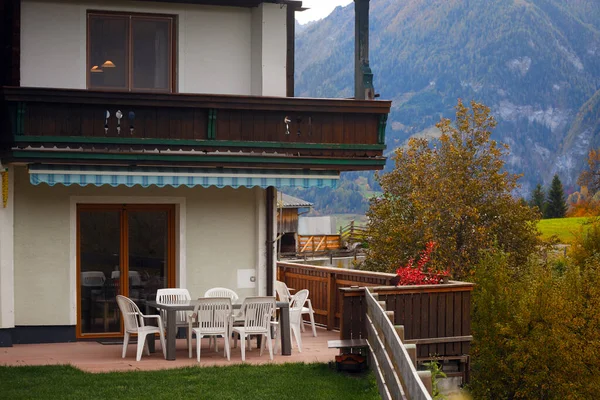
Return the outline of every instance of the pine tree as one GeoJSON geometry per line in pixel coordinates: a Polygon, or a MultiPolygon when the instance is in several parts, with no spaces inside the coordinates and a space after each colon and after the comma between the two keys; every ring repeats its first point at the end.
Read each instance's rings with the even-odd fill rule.
{"type": "Polygon", "coordinates": [[[544,191],[542,185],[538,183],[532,193],[531,198],[529,204],[532,207],[537,207],[540,212],[540,213],[544,214],[545,198],[546,196],[544,191]]]}
{"type": "Polygon", "coordinates": [[[563,187],[558,175],[554,175],[548,195],[547,201],[545,207],[544,218],[561,218],[565,217],[567,207],[563,187]]]}

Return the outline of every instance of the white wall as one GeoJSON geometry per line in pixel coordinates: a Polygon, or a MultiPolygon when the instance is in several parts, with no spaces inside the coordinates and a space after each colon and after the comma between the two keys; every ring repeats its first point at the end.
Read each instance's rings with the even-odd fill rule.
{"type": "Polygon", "coordinates": [[[255,8],[202,6],[190,4],[132,1],[97,1],[23,0],[21,12],[21,86],[86,89],[86,10],[107,10],[131,12],[158,13],[176,15],[178,40],[177,51],[177,86],[180,93],[207,93],[248,95],[252,93],[252,80],[258,73],[261,77],[260,90],[255,94],[285,96],[286,34],[285,24],[286,9],[274,4],[265,4],[255,8]],[[258,29],[261,35],[259,40],[254,39],[258,29]]]}
{"type": "Polygon", "coordinates": [[[0,328],[9,328],[14,327],[14,293],[13,288],[14,284],[13,241],[14,203],[14,183],[13,168],[9,166],[8,175],[8,197],[6,207],[2,204],[2,197],[0,194],[0,328]]]}
{"type": "Polygon", "coordinates": [[[250,80],[251,76],[251,14],[249,9],[245,8],[221,7],[188,7],[183,18],[180,18],[180,54],[185,58],[184,62],[180,62],[180,92],[195,93],[250,94],[251,88],[250,80]]]}
{"type": "Polygon", "coordinates": [[[252,10],[252,94],[267,96],[286,96],[286,57],[287,51],[286,6],[264,3],[252,10]]]}
{"type": "MultiPolygon", "coordinates": [[[[15,325],[74,325],[76,320],[76,273],[75,268],[73,199],[87,203],[117,202],[130,203],[151,203],[155,197],[157,203],[164,203],[166,198],[180,203],[185,233],[182,240],[178,240],[177,246],[182,253],[178,258],[178,274],[181,285],[189,289],[193,297],[201,297],[209,287],[224,286],[236,290],[241,297],[258,294],[264,282],[258,282],[253,289],[238,289],[238,269],[264,269],[265,238],[257,228],[257,224],[264,226],[264,219],[265,190],[257,188],[186,188],[96,187],[30,185],[27,171],[22,167],[17,167],[15,173],[14,283],[15,311],[15,325]]],[[[256,271],[255,276],[265,276],[265,271],[256,271]]]]}
{"type": "Polygon", "coordinates": [[[286,96],[286,56],[287,52],[286,27],[286,8],[276,4],[262,4],[263,14],[262,56],[263,70],[263,96],[286,96]]]}

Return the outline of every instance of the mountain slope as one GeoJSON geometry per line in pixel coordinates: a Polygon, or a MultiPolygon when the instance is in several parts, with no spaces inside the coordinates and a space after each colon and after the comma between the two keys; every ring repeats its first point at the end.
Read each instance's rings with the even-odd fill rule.
{"type": "Polygon", "coordinates": [[[587,168],[587,154],[591,148],[600,148],[600,90],[598,90],[580,109],[576,116],[566,137],[562,144],[556,163],[560,170],[570,172],[574,177],[583,170],[587,168]]]}
{"type": "MultiPolygon", "coordinates": [[[[579,172],[558,162],[565,154],[573,154],[565,140],[580,108],[600,87],[600,7],[596,0],[498,0],[494,1],[464,0],[371,0],[371,65],[375,78],[375,88],[382,98],[394,100],[387,136],[389,150],[401,145],[409,136],[429,131],[441,116],[452,116],[456,98],[480,101],[490,106],[498,121],[495,137],[511,145],[511,157],[507,162],[512,171],[525,173],[523,193],[527,193],[536,182],[548,182],[557,171],[566,185],[573,184],[579,172]]],[[[353,91],[354,11],[352,5],[343,8],[339,7],[328,17],[305,28],[297,37],[296,74],[296,92],[298,96],[337,97],[352,97],[353,91]]]]}

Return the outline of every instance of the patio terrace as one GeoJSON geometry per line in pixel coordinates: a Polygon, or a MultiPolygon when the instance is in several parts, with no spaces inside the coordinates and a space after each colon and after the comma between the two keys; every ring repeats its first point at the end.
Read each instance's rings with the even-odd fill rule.
{"type": "MultiPolygon", "coordinates": [[[[144,354],[140,362],[135,362],[136,343],[129,344],[126,358],[121,358],[122,344],[102,344],[96,341],[81,341],[69,343],[37,344],[16,344],[12,347],[0,348],[0,365],[12,366],[27,365],[54,365],[69,364],[84,371],[97,373],[115,371],[155,370],[194,366],[199,365],[196,361],[195,344],[193,348],[193,358],[188,358],[186,339],[177,339],[177,361],[168,361],[163,358],[159,340],[156,339],[156,352],[148,356],[144,354]]],[[[306,331],[302,335],[302,353],[298,352],[297,347],[293,347],[291,356],[274,355],[273,363],[281,364],[285,363],[304,362],[309,363],[316,362],[325,363],[333,361],[339,350],[327,348],[327,340],[339,339],[339,331],[328,331],[322,328],[317,328],[318,337],[313,337],[308,325],[306,331]]],[[[223,340],[219,338],[219,353],[208,347],[208,338],[202,339],[201,366],[224,366],[242,363],[240,348],[234,349],[232,340],[231,361],[223,356],[223,340]]],[[[259,350],[254,348],[246,353],[246,364],[265,364],[271,362],[267,350],[259,357],[259,350]]],[[[257,342],[253,341],[253,347],[257,342]]]]}

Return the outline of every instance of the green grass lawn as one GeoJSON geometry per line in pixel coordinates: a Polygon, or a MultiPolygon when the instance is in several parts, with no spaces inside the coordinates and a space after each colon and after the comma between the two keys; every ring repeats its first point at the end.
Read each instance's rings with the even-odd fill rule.
{"type": "Polygon", "coordinates": [[[572,242],[575,238],[575,234],[579,232],[581,227],[590,218],[584,217],[579,217],[577,218],[567,218],[545,219],[539,221],[538,228],[542,233],[542,238],[547,239],[555,235],[558,237],[561,243],[568,244],[572,242]]]}
{"type": "MultiPolygon", "coordinates": [[[[554,235],[556,235],[562,244],[570,244],[575,238],[575,234],[578,233],[581,227],[590,218],[586,217],[578,217],[576,218],[567,218],[545,219],[539,221],[538,226],[539,229],[542,233],[542,238],[548,239],[554,235]]],[[[355,223],[359,225],[366,225],[367,219],[365,215],[353,214],[333,214],[332,216],[336,218],[337,232],[340,227],[345,227],[349,224],[351,220],[355,220],[355,223]]]]}
{"type": "Polygon", "coordinates": [[[191,367],[179,369],[156,371],[118,372],[98,374],[86,373],[70,366],[44,366],[0,367],[0,397],[7,399],[216,399],[220,400],[237,399],[269,400],[278,399],[339,399],[343,398],[362,399],[380,399],[373,375],[352,375],[342,374],[330,369],[326,364],[284,364],[282,365],[238,365],[223,367],[191,367]]]}

